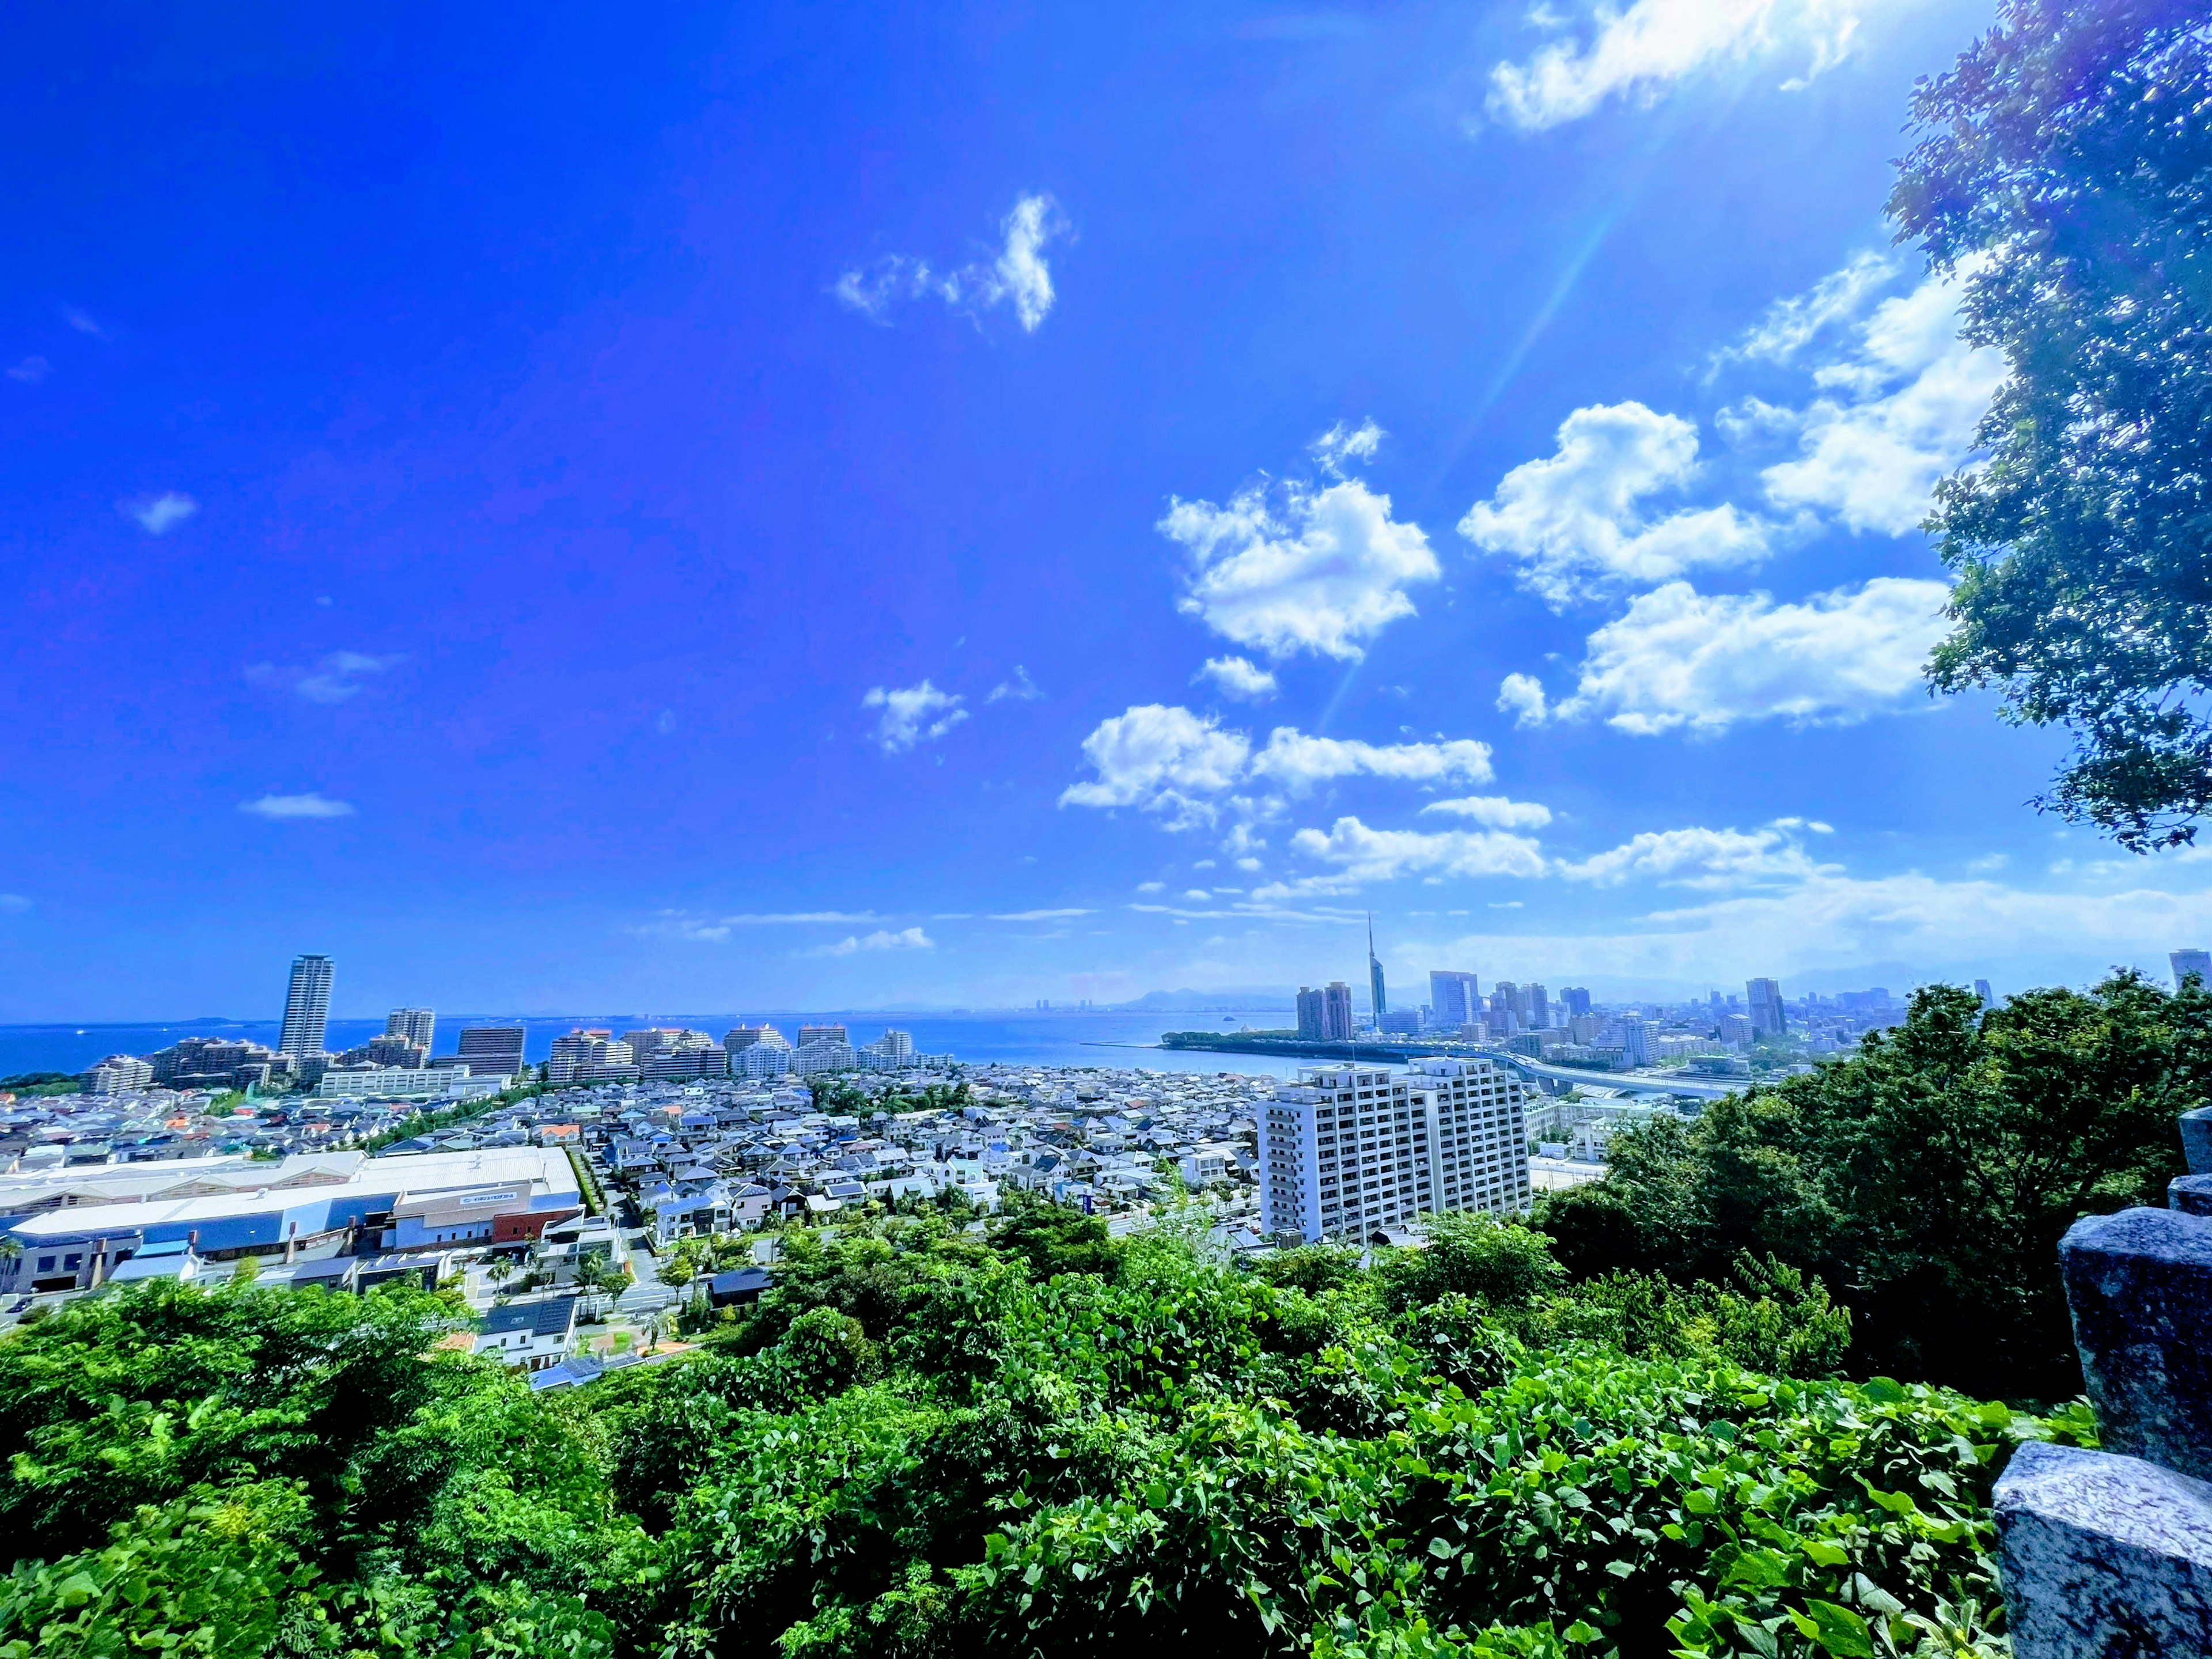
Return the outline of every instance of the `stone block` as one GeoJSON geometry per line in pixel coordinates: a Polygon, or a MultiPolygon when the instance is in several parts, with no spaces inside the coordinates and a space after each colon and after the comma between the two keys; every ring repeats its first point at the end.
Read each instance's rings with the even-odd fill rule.
{"type": "Polygon", "coordinates": [[[2160,1656],[2212,1654],[2212,1484],[2132,1457],[2032,1443],[2017,1450],[1993,1492],[2002,1577],[2014,1659],[2156,1659],[2160,1656]]]}
{"type": "Polygon", "coordinates": [[[2202,1107],[2179,1114],[2179,1126],[2187,1167],[2191,1174],[2212,1174],[2212,1107],[2202,1107]]]}
{"type": "Polygon", "coordinates": [[[2212,1217],[2212,1174],[2179,1176],[2169,1182],[2168,1208],[2192,1215],[2212,1217]]]}
{"type": "Polygon", "coordinates": [[[2143,1206],[2078,1221],[2060,1243],[2062,1273],[2089,1396],[2106,1448],[2203,1479],[2212,1477],[2212,1220],[2172,1210],[2143,1206]]]}

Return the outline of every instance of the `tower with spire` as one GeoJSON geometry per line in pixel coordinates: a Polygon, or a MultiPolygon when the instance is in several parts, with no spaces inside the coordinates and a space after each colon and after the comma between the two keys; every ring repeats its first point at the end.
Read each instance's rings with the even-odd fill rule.
{"type": "Polygon", "coordinates": [[[1371,912],[1368,916],[1370,978],[1373,1021],[1376,1030],[1380,1031],[1387,1006],[1383,970],[1376,954],[1371,912]]]}

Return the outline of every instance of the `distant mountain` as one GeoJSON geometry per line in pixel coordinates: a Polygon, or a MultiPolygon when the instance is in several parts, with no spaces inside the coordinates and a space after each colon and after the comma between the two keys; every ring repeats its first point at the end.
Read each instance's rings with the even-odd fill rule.
{"type": "Polygon", "coordinates": [[[1296,1008],[1294,994],[1280,988],[1232,988],[1203,992],[1193,989],[1155,990],[1127,1002],[1113,1005],[1117,1010],[1146,1012],[1237,1012],[1285,1011],[1296,1008]]]}

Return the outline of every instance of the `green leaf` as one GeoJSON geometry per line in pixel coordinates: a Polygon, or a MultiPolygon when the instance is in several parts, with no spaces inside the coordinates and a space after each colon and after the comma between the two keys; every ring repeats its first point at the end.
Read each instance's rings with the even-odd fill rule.
{"type": "Polygon", "coordinates": [[[1865,1620],[1856,1612],[1827,1601],[1814,1600],[1806,1604],[1812,1626],[1807,1629],[1806,1621],[1799,1620],[1799,1627],[1823,1650],[1843,1659],[1873,1659],[1874,1649],[1865,1620]]]}

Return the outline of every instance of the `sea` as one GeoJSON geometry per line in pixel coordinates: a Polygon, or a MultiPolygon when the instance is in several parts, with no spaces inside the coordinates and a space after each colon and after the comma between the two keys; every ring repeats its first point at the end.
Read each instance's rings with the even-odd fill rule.
{"type": "MultiPolygon", "coordinates": [[[[577,1027],[622,1030],[648,1026],[685,1026],[719,1036],[732,1025],[769,1020],[790,1040],[800,1024],[842,1024],[855,1047],[872,1041],[889,1027],[909,1031],[918,1052],[950,1054],[963,1064],[1008,1063],[1044,1066],[1141,1068],[1285,1078],[1311,1061],[1158,1047],[1164,1031],[1210,1030],[1231,1034],[1243,1026],[1278,1030],[1293,1023],[1286,1010],[1244,1012],[1077,1011],[750,1013],[746,1015],[604,1014],[524,1017],[526,1059],[542,1061],[556,1037],[577,1027]]],[[[0,1025],[0,1078],[36,1072],[75,1073],[112,1054],[148,1054],[188,1036],[217,1036],[276,1046],[279,1022],[203,1018],[167,1023],[0,1025]]],[[[325,1044],[334,1052],[362,1043],[385,1029],[382,1019],[331,1019],[326,1026],[325,1044]]],[[[451,1053],[454,1032],[469,1023],[515,1023],[518,1017],[439,1015],[436,1049],[451,1053]]]]}

